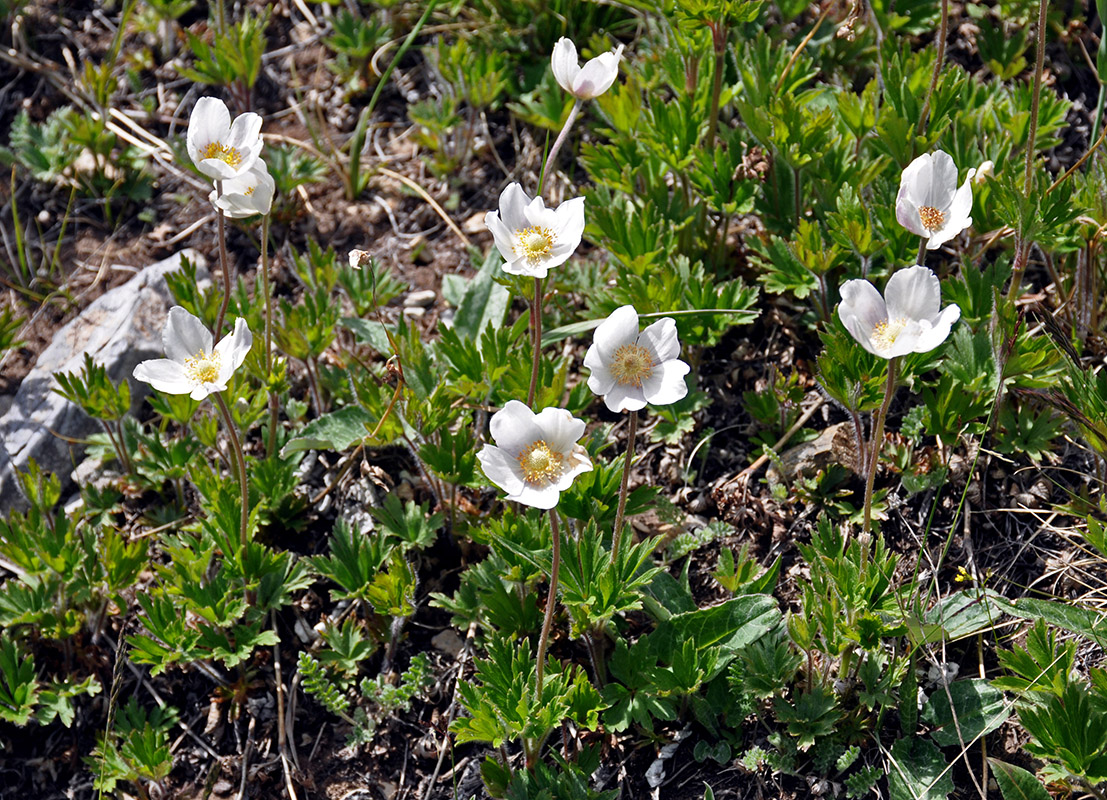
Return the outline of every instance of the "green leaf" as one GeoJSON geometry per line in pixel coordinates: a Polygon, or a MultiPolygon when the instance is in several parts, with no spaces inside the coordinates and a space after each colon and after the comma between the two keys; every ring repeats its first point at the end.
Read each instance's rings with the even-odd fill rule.
{"type": "Polygon", "coordinates": [[[949,695],[940,687],[935,689],[922,712],[922,719],[937,728],[930,735],[941,746],[964,746],[997,728],[1008,718],[1009,714],[1002,692],[994,688],[984,679],[960,680],[949,684],[949,695]]]}
{"type": "Polygon", "coordinates": [[[720,656],[711,675],[705,676],[707,681],[724,668],[739,650],[754,642],[780,622],[781,616],[775,599],[766,595],[741,595],[713,607],[675,615],[663,621],[648,638],[649,648],[661,662],[672,664],[685,641],[692,641],[698,651],[718,647],[720,656]]]}
{"type": "Polygon", "coordinates": [[[386,356],[393,355],[393,347],[388,337],[389,329],[379,321],[373,320],[366,320],[354,317],[342,317],[339,322],[354,333],[360,343],[368,344],[379,353],[386,356]]]}
{"type": "Polygon", "coordinates": [[[281,450],[281,458],[287,458],[290,454],[306,450],[320,449],[339,452],[344,451],[366,439],[376,425],[378,421],[370,412],[360,406],[348,406],[337,411],[326,414],[310,422],[301,429],[298,435],[288,442],[281,450]]]}
{"type": "Polygon", "coordinates": [[[989,757],[988,761],[1005,800],[1051,800],[1049,793],[1033,774],[1021,768],[994,758],[989,757]]]}
{"type": "Polygon", "coordinates": [[[1048,623],[1085,637],[1096,643],[1099,647],[1107,647],[1107,615],[1088,608],[1045,600],[1030,598],[1021,598],[1016,601],[1002,604],[1004,610],[1014,616],[1029,620],[1042,620],[1048,623]]]}
{"type": "Polygon", "coordinates": [[[488,325],[501,326],[510,300],[509,289],[493,280],[502,265],[502,260],[497,249],[493,246],[478,272],[469,282],[461,296],[452,325],[460,336],[479,342],[481,334],[488,325]]]}
{"type": "Polygon", "coordinates": [[[889,779],[889,792],[891,800],[944,800],[954,789],[952,778],[944,758],[936,745],[926,739],[915,737],[896,740],[891,750],[891,761],[889,779]]]}

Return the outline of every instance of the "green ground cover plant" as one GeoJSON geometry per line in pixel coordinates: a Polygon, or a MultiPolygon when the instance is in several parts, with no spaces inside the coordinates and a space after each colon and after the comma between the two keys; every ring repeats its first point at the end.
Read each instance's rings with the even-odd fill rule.
{"type": "Polygon", "coordinates": [[[190,244],[166,286],[171,297],[154,357],[119,376],[93,354],[52,376],[51,390],[100,426],[74,448],[77,478],[27,463],[0,529],[0,797],[573,798],[1107,798],[1107,533],[1107,387],[1103,309],[1107,47],[1096,5],[1065,10],[1043,1],[958,5],[942,0],[812,5],[754,0],[202,3],[124,0],[110,4],[1,3],[6,136],[0,308],[0,390],[14,394],[57,327],[124,280],[105,266],[122,253],[142,266],[190,244]]]}

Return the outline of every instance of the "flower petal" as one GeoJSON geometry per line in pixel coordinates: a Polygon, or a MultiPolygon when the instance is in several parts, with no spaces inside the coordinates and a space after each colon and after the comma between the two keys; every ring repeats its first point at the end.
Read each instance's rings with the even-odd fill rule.
{"type": "Polygon", "coordinates": [[[527,218],[524,210],[531,201],[518,182],[512,182],[501,193],[498,207],[500,219],[507,228],[513,232],[528,226],[527,218]]]}
{"type": "Polygon", "coordinates": [[[512,399],[499,411],[494,414],[490,422],[490,429],[493,439],[498,447],[505,451],[508,456],[514,458],[529,445],[544,438],[544,431],[536,421],[534,413],[522,402],[512,399]]]}
{"type": "Polygon", "coordinates": [[[541,410],[534,418],[535,422],[542,431],[542,438],[551,449],[566,455],[571,453],[579,440],[584,434],[586,426],[584,421],[574,417],[568,410],[555,407],[548,407],[541,410]]]}
{"type": "Polygon", "coordinates": [[[488,211],[484,217],[485,225],[493,235],[496,246],[505,261],[509,261],[515,258],[512,232],[503,224],[498,211],[488,211]]]}
{"type": "Polygon", "coordinates": [[[600,356],[597,346],[593,343],[585,354],[584,366],[592,371],[586,381],[590,390],[597,395],[603,395],[609,392],[614,385],[616,380],[600,356]]]}
{"type": "Polygon", "coordinates": [[[559,499],[560,491],[556,485],[535,486],[525,482],[520,492],[509,494],[505,499],[540,509],[547,510],[555,507],[559,499]]]}
{"type": "Polygon", "coordinates": [[[690,372],[690,366],[684,362],[676,359],[672,359],[664,362],[654,369],[650,376],[643,381],[642,390],[646,402],[652,405],[667,405],[683,399],[689,393],[685,377],[690,372]]]}
{"type": "Polygon", "coordinates": [[[931,234],[927,244],[927,249],[936,249],[946,242],[955,237],[972,224],[971,214],[973,201],[972,196],[972,179],[976,173],[975,169],[970,169],[963,184],[957,191],[951,202],[945,221],[941,228],[931,234]]]}
{"type": "Polygon", "coordinates": [[[230,114],[225,104],[220,99],[213,97],[202,97],[195,105],[190,116],[186,139],[186,146],[190,157],[198,167],[200,160],[200,150],[212,142],[221,141],[227,137],[230,129],[230,114]]]}
{"type": "Polygon", "coordinates": [[[223,338],[215,345],[215,349],[220,355],[220,366],[218,378],[218,382],[224,385],[228,383],[232,374],[244,361],[252,346],[253,336],[247,325],[246,320],[238,317],[232,334],[223,338]]]}
{"type": "Polygon", "coordinates": [[[952,203],[957,186],[957,168],[951,156],[941,149],[931,154],[930,181],[929,190],[923,205],[935,208],[944,213],[948,213],[949,208],[952,203]]]}
{"type": "Polygon", "coordinates": [[[616,413],[639,410],[645,407],[647,403],[642,388],[633,385],[616,382],[611,389],[603,397],[605,404],[610,411],[616,413]]]}
{"type": "Polygon", "coordinates": [[[575,78],[580,71],[577,52],[575,45],[568,37],[561,37],[555,45],[551,55],[551,66],[554,76],[558,83],[565,91],[573,93],[573,86],[575,78]]]}
{"type": "Polygon", "coordinates": [[[213,339],[212,334],[199,319],[178,305],[169,310],[167,323],[163,335],[163,345],[168,358],[180,363],[201,353],[210,353],[213,339]]]}
{"type": "Polygon", "coordinates": [[[135,368],[132,374],[135,379],[149,384],[157,390],[169,394],[189,394],[195,386],[195,382],[187,377],[181,364],[176,361],[168,359],[154,359],[141,362],[135,368]]]}
{"type": "Polygon", "coordinates": [[[619,348],[637,341],[639,334],[637,313],[632,305],[625,305],[612,312],[597,328],[594,335],[593,346],[597,348],[597,354],[602,361],[606,363],[610,361],[619,348]]]}
{"type": "Polygon", "coordinates": [[[907,319],[905,320],[933,320],[939,314],[941,298],[941,287],[937,276],[927,267],[918,265],[896,272],[888,281],[884,294],[888,320],[907,319]]]}
{"type": "Polygon", "coordinates": [[[237,116],[231,125],[226,145],[240,150],[251,149],[261,138],[260,134],[262,123],[261,116],[253,112],[246,112],[237,116]]]}
{"type": "Polygon", "coordinates": [[[654,356],[655,362],[663,362],[677,358],[680,354],[680,347],[674,318],[665,317],[647,326],[639,335],[637,343],[647,348],[654,356]]]}
{"type": "Polygon", "coordinates": [[[486,477],[494,484],[509,494],[516,494],[522,490],[525,483],[520,472],[518,462],[501,448],[487,443],[477,454],[477,458],[486,477]]]}
{"type": "Polygon", "coordinates": [[[576,250],[580,244],[585,227],[584,197],[577,197],[562,203],[555,212],[555,225],[553,229],[555,240],[557,244],[556,249],[567,247],[570,253],[576,250]]]}
{"type": "Polygon", "coordinates": [[[614,82],[618,75],[618,67],[622,46],[618,50],[602,54],[588,61],[574,79],[572,94],[581,99],[592,99],[606,92],[614,82]]]}
{"type": "Polygon", "coordinates": [[[593,465],[584,447],[577,444],[570,453],[565,454],[566,459],[563,463],[563,473],[555,483],[560,492],[569,488],[576,476],[585,472],[592,471],[593,465]]]}
{"type": "Polygon", "coordinates": [[[868,351],[880,355],[873,348],[871,339],[874,328],[880,323],[888,319],[887,311],[884,300],[874,286],[869,281],[856,279],[848,281],[840,287],[841,301],[838,308],[839,318],[852,336],[868,351]]]}
{"type": "Polygon", "coordinates": [[[960,309],[958,305],[952,304],[941,311],[937,318],[932,321],[923,321],[913,352],[926,353],[938,347],[948,338],[953,324],[960,318],[960,309]]]}

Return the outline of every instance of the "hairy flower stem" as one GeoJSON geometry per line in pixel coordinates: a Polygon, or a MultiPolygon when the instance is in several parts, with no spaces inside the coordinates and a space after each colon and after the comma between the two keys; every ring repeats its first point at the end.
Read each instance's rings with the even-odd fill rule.
{"type": "Polygon", "coordinates": [[[898,358],[891,358],[888,362],[888,374],[884,400],[878,412],[873,425],[870,459],[867,471],[864,504],[863,533],[867,536],[871,527],[871,513],[875,476],[882,447],[885,421],[896,386],[898,358]]]}
{"type": "Polygon", "coordinates": [[[541,701],[545,660],[554,609],[556,602],[561,555],[559,526],[555,509],[551,509],[549,515],[552,532],[552,563],[547,601],[537,652],[537,667],[535,701],[537,705],[541,701]]]}
{"type": "Polygon", "coordinates": [[[916,265],[925,266],[925,262],[927,251],[927,239],[920,237],[920,243],[916,259],[916,265]]]}
{"type": "MultiPolygon", "coordinates": [[[[1029,198],[1032,191],[1040,99],[1044,61],[1048,0],[1040,0],[1037,33],[1035,70],[1026,151],[1023,197],[1029,198]]],[[[1031,243],[1026,240],[1021,229],[1017,238],[1016,251],[1007,301],[1014,303],[1017,298],[1028,260],[1031,243]]]]}
{"type": "Polygon", "coordinates": [[[244,549],[248,538],[249,514],[249,494],[244,452],[237,431],[232,415],[223,398],[221,393],[216,392],[211,395],[215,400],[232,441],[241,492],[241,542],[244,549]]]}
{"type": "Polygon", "coordinates": [[[580,105],[580,99],[574,99],[570,112],[564,125],[549,151],[541,174],[538,193],[539,198],[544,196],[545,186],[551,171],[555,167],[557,154],[564,143],[579,113],[580,105]]]}
{"type": "MultiPolygon", "coordinates": [[[[217,343],[222,337],[223,326],[232,290],[229,261],[226,244],[226,236],[225,215],[221,209],[218,216],[218,240],[220,264],[223,277],[224,291],[221,304],[213,334],[213,343],[217,343]]],[[[222,195],[222,181],[216,181],[216,187],[217,195],[222,195]]]]}
{"type": "Polygon", "coordinates": [[[615,564],[619,557],[627,496],[630,470],[635,448],[638,423],[638,411],[634,410],[630,412],[629,422],[628,439],[615,522],[613,531],[611,563],[615,564]]]}
{"type": "Polygon", "coordinates": [[[272,292],[269,282],[269,261],[268,254],[270,217],[267,213],[262,219],[261,244],[261,268],[262,288],[265,304],[265,357],[266,375],[270,385],[269,398],[269,409],[270,413],[266,454],[271,458],[276,449],[276,435],[278,420],[279,400],[272,383],[273,373],[272,346],[272,292]]]}
{"type": "Polygon", "coordinates": [[[538,378],[540,370],[540,363],[542,327],[542,279],[534,278],[534,297],[531,305],[532,355],[532,370],[528,393],[527,405],[533,408],[536,394],[538,378]]]}
{"type": "Polygon", "coordinates": [[[714,66],[712,93],[710,104],[710,112],[705,149],[710,152],[714,147],[718,124],[723,74],[725,65],[726,44],[728,37],[728,31],[726,25],[722,23],[714,23],[710,25],[715,59],[714,66]]]}

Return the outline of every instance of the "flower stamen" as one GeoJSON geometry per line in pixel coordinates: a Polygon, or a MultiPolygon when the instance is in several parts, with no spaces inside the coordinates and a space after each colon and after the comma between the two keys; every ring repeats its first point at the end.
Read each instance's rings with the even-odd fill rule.
{"type": "Polygon", "coordinates": [[[928,206],[923,206],[918,209],[921,222],[924,228],[930,231],[934,231],[940,229],[946,220],[946,214],[936,208],[928,206]]]}
{"type": "Polygon", "coordinates": [[[189,378],[199,383],[216,383],[218,378],[221,364],[220,354],[216,351],[209,353],[201,351],[194,356],[185,359],[184,369],[189,378]]]}
{"type": "Polygon", "coordinates": [[[550,255],[555,241],[552,231],[547,228],[537,226],[533,226],[518,230],[515,237],[516,241],[512,248],[515,254],[527,260],[529,264],[534,265],[550,255]]]}
{"type": "Polygon", "coordinates": [[[907,320],[904,318],[899,318],[895,320],[886,320],[879,323],[874,327],[871,338],[873,345],[882,350],[890,349],[895,343],[897,338],[907,326],[907,320]]]}
{"type": "Polygon", "coordinates": [[[563,471],[563,458],[561,454],[552,450],[544,440],[539,440],[532,443],[519,454],[517,458],[522,470],[524,480],[531,485],[542,486],[554,483],[561,475],[563,471]]]}
{"type": "Polygon", "coordinates": [[[611,373],[619,384],[632,386],[640,388],[644,380],[648,379],[652,374],[654,362],[652,353],[646,348],[637,344],[627,344],[617,349],[614,355],[610,369],[611,373]]]}
{"type": "Polygon", "coordinates": [[[201,150],[201,159],[215,159],[223,161],[233,168],[237,168],[241,164],[243,157],[241,153],[238,149],[224,145],[220,142],[216,141],[210,143],[201,150]]]}

